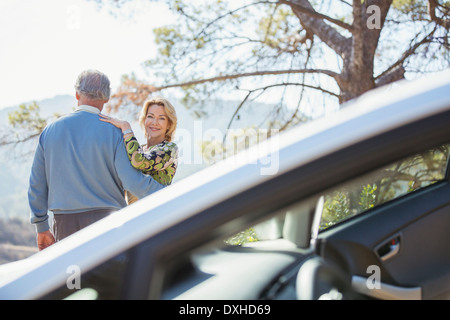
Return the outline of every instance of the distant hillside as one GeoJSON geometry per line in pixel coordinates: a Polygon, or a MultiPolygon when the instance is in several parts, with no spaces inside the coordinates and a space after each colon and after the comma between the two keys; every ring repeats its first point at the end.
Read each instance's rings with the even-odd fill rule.
{"type": "Polygon", "coordinates": [[[33,226],[27,222],[17,218],[13,219],[0,219],[0,264],[15,261],[26,258],[37,252],[36,239],[36,234],[33,226]]]}
{"type": "MultiPolygon", "coordinates": [[[[36,101],[40,107],[41,115],[47,117],[55,113],[65,114],[71,112],[74,107],[76,107],[76,101],[75,97],[68,95],[59,95],[52,98],[36,101]]],[[[17,110],[18,105],[0,109],[0,124],[8,124],[8,113],[17,110]]],[[[34,101],[30,101],[28,102],[24,102],[24,104],[29,104],[34,101]]]]}

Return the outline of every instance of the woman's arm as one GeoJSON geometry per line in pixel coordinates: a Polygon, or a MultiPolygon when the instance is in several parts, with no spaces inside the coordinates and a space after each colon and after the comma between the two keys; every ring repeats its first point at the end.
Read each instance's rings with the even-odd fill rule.
{"type": "Polygon", "coordinates": [[[166,185],[171,183],[176,171],[178,160],[178,148],[176,144],[172,142],[164,142],[158,145],[154,146],[148,151],[144,151],[138,142],[134,135],[124,136],[126,150],[132,166],[137,169],[142,171],[143,173],[151,175],[159,182],[166,185]]]}

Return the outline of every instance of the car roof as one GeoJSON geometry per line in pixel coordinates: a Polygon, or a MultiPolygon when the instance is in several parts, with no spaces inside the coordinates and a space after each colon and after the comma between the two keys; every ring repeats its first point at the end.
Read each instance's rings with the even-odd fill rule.
{"type": "Polygon", "coordinates": [[[273,137],[236,155],[181,180],[139,201],[59,242],[27,259],[6,265],[0,266],[0,299],[34,299],[66,282],[67,276],[67,266],[76,265],[82,270],[87,270],[182,221],[211,206],[245,191],[272,178],[357,142],[382,133],[424,117],[439,113],[450,108],[450,71],[441,72],[412,82],[402,81],[391,86],[374,90],[343,106],[341,110],[327,117],[305,124],[273,137]]]}

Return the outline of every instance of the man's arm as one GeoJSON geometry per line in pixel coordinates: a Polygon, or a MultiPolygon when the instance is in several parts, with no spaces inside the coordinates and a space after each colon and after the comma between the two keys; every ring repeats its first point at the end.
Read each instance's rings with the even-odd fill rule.
{"type": "Polygon", "coordinates": [[[40,251],[55,243],[55,238],[49,229],[48,216],[48,189],[45,171],[45,160],[41,143],[39,142],[35,154],[32,166],[30,178],[30,183],[28,192],[28,196],[30,208],[30,222],[35,225],[37,233],[37,244],[39,251],[40,251]]]}
{"type": "Polygon", "coordinates": [[[35,153],[35,154],[31,170],[28,193],[28,198],[30,209],[30,222],[35,225],[37,233],[49,230],[48,215],[48,189],[45,171],[45,161],[40,140],[35,153]]]}

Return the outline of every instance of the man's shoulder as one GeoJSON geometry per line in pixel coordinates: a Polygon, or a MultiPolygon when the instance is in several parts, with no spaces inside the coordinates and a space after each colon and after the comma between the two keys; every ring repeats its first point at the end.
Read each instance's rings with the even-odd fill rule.
{"type": "Polygon", "coordinates": [[[71,113],[67,114],[65,114],[48,123],[44,129],[44,132],[58,127],[59,126],[63,125],[69,118],[70,120],[71,113]]]}
{"type": "Polygon", "coordinates": [[[68,130],[66,129],[73,130],[69,128],[84,130],[88,132],[91,130],[86,130],[86,128],[91,128],[95,133],[96,131],[99,135],[106,134],[110,134],[119,138],[122,139],[121,130],[112,125],[108,123],[102,122],[97,114],[90,113],[86,112],[71,112],[60,117],[46,126],[45,131],[52,130],[68,130]]]}

